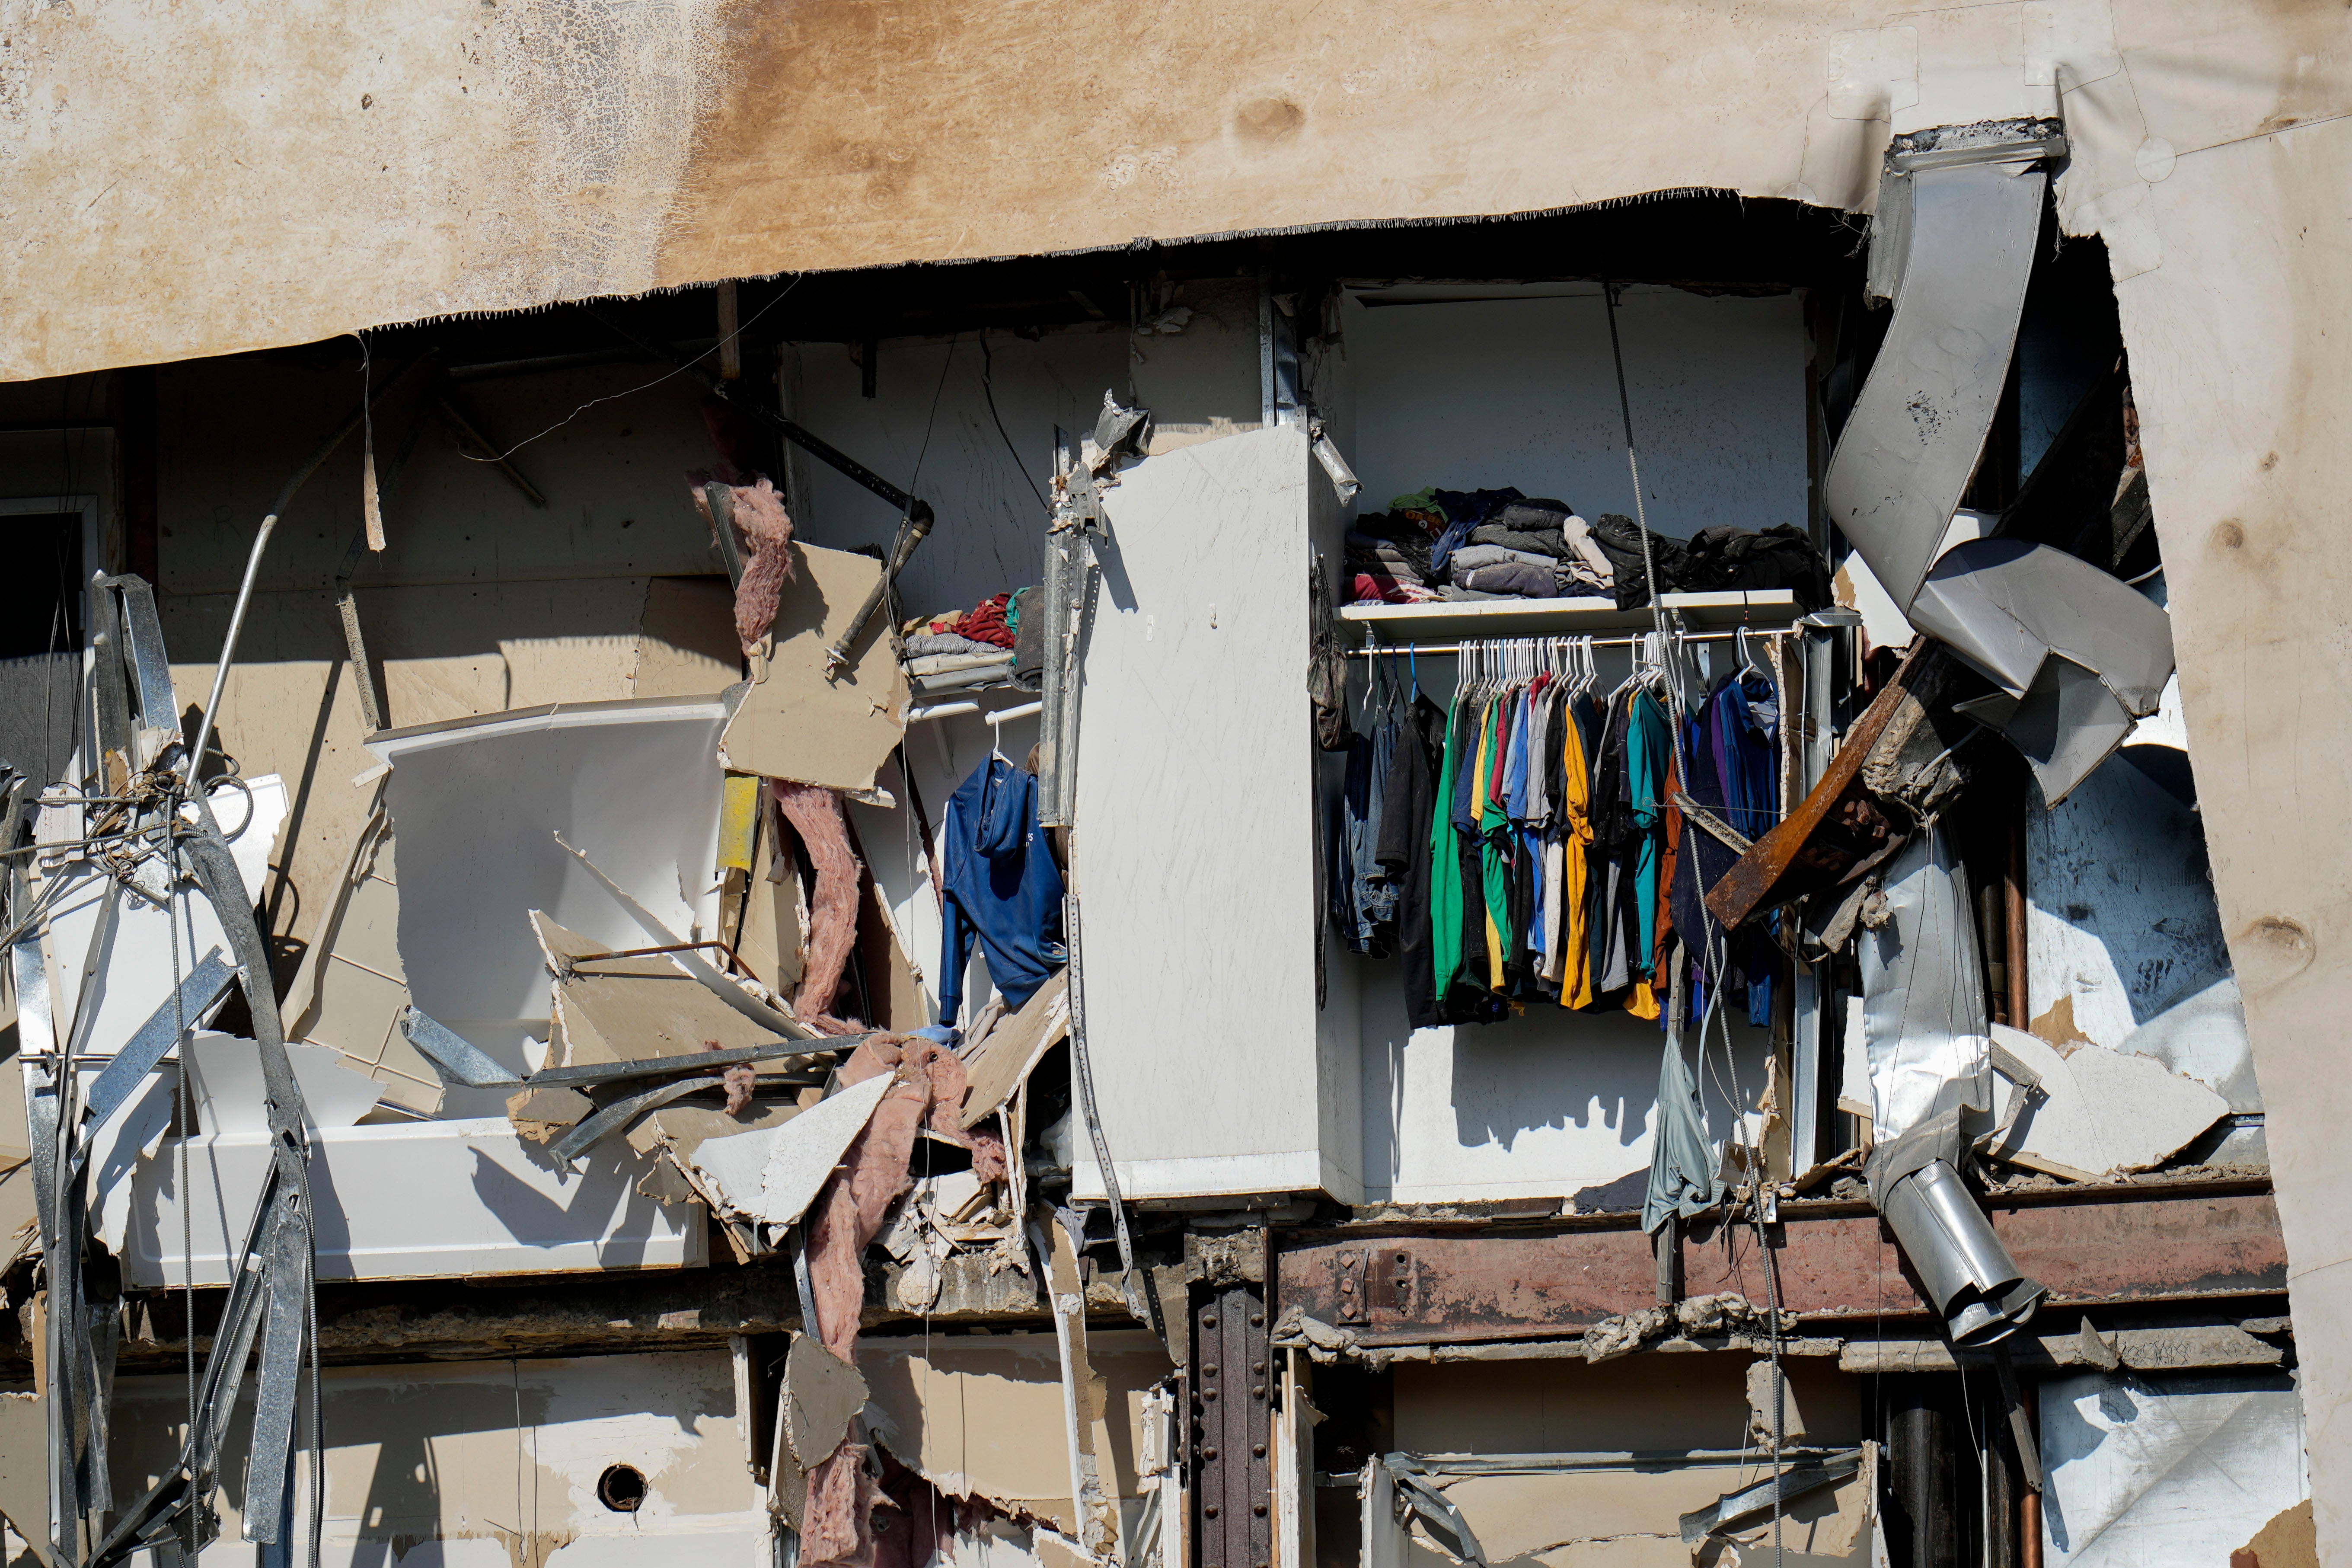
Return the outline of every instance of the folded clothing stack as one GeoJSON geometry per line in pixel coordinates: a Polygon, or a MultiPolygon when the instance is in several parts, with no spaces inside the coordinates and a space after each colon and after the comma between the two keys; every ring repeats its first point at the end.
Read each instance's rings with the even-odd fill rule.
{"type": "Polygon", "coordinates": [[[1410,603],[1435,600],[1439,595],[1429,584],[1433,573],[1431,562],[1432,531],[1423,520],[1403,514],[1369,513],[1360,516],[1345,538],[1345,563],[1352,581],[1351,597],[1357,602],[1410,603]]]}
{"type": "Polygon", "coordinates": [[[1393,499],[1387,512],[1360,514],[1346,539],[1356,603],[1530,598],[1606,597],[1622,610],[1648,605],[1652,566],[1664,592],[1787,588],[1809,612],[1831,602],[1830,577],[1823,559],[1802,531],[1787,525],[1759,531],[1724,527],[1706,530],[1686,542],[1650,533],[1646,559],[1642,528],[1632,519],[1610,512],[1589,523],[1563,500],[1528,498],[1513,488],[1463,492],[1433,488],[1393,499]]]}
{"type": "Polygon", "coordinates": [[[994,595],[969,611],[951,611],[908,620],[901,625],[902,652],[906,658],[979,653],[989,654],[1010,652],[1016,645],[1022,600],[1033,588],[994,595]]]}

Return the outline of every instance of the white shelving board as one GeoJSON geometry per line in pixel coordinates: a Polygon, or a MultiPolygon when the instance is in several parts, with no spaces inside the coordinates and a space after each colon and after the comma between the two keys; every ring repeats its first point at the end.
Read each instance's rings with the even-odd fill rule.
{"type": "MultiPolygon", "coordinates": [[[[1648,605],[1620,611],[1612,600],[1597,597],[1345,605],[1338,613],[1343,625],[1362,627],[1381,643],[1399,645],[1542,636],[1636,632],[1653,629],[1654,618],[1648,605]]],[[[1666,594],[1664,607],[1680,614],[1685,625],[1694,630],[1725,630],[1745,626],[1764,631],[1790,626],[1804,614],[1790,589],[1666,594]]]]}

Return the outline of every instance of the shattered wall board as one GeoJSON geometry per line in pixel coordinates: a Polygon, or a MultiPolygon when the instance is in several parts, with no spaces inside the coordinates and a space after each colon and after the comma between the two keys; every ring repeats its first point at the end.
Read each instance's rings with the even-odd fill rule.
{"type": "MultiPolygon", "coordinates": [[[[546,963],[527,916],[539,909],[608,951],[656,943],[554,838],[559,832],[681,937],[695,925],[713,882],[721,773],[711,755],[725,710],[716,700],[648,699],[643,702],[593,705],[380,736],[371,749],[394,764],[383,796],[394,823],[400,900],[400,951],[415,1005],[518,1070],[526,1067],[521,1041],[544,1036],[549,1012],[546,963]]],[[[450,1089],[446,1114],[490,1114],[504,1109],[498,1090],[450,1089]]]]}
{"type": "Polygon", "coordinates": [[[2093,1372],[2042,1384],[2040,1443],[2049,1482],[2044,1506],[2045,1561],[2054,1568],[2135,1568],[2141,1563],[2229,1563],[2233,1551],[2310,1492],[2304,1467],[2304,1414],[2291,1375],[2267,1373],[2192,1376],[2093,1372]]]}
{"type": "MultiPolygon", "coordinates": [[[[1055,1338],[1045,1333],[971,1335],[924,1340],[866,1335],[857,1345],[856,1364],[872,1391],[875,1440],[949,1494],[976,1496],[1049,1519],[1064,1532],[1076,1531],[1055,1338]]],[[[1108,1414],[1096,1440],[1107,1488],[1118,1498],[1139,1496],[1136,1469],[1144,1417],[1144,1390],[1171,1370],[1162,1345],[1146,1331],[1119,1331],[1088,1334],[1091,1364],[1108,1385],[1108,1414]]]]}
{"type": "Polygon", "coordinates": [[[887,616],[879,612],[868,621],[845,668],[828,675],[824,652],[842,636],[881,574],[881,563],[860,554],[793,543],[789,547],[794,575],[782,589],[768,657],[753,664],[753,680],[719,740],[719,761],[730,771],[855,792],[875,787],[875,773],[904,734],[908,690],[887,616]]]}
{"type": "MultiPolygon", "coordinates": [[[[648,1559],[746,1563],[766,1549],[765,1527],[745,1462],[745,1426],[724,1351],[328,1368],[324,1376],[327,1491],[321,1563],[333,1568],[391,1564],[423,1549],[452,1568],[576,1568],[648,1559]],[[599,1479],[613,1466],[629,1466],[646,1479],[646,1501],[634,1512],[613,1511],[597,1499],[599,1479]]],[[[112,1456],[116,1476],[143,1489],[174,1453],[186,1405],[184,1380],[166,1374],[119,1377],[112,1456]]],[[[248,1418],[233,1421],[223,1474],[243,1475],[248,1418]]],[[[226,1551],[234,1552],[239,1524],[235,1488],[222,1498],[226,1551]]]]}

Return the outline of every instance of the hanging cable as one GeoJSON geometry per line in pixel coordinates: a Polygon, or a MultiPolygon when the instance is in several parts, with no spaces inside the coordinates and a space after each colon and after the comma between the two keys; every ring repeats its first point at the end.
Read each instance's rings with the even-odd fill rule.
{"type": "MultiPolygon", "coordinates": [[[[1687,684],[1679,633],[1669,630],[1646,516],[1617,314],[1623,286],[1603,279],[1603,291],[1624,437],[1650,607],[1662,657],[1669,659],[1675,710],[1669,717],[1675,767],[1684,788],[1689,787],[1683,695],[1687,684]]],[[[1732,1090],[1730,1103],[1736,1137],[1742,1151],[1748,1176],[1749,1215],[1767,1281],[1769,1343],[1773,1372],[1774,1476],[1772,1515],[1775,1568],[1786,1563],[1782,1538],[1784,1505],[1781,1498],[1784,1400],[1781,1330],[1777,1277],[1765,1224],[1765,1174],[1759,1148],[1749,1135],[1727,1016],[1722,1025],[1725,1067],[1732,1090]]],[[[1728,954],[1728,932],[1719,938],[1713,914],[1701,900],[1701,975],[1707,987],[1711,1014],[1716,1014],[1728,954]]],[[[1701,1059],[1706,1059],[1706,1024],[1701,1026],[1701,1059]]]]}

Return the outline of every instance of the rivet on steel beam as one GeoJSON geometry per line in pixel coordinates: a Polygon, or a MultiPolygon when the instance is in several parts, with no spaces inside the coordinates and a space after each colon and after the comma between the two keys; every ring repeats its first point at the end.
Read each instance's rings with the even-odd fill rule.
{"type": "Polygon", "coordinates": [[[1250,1326],[1255,1327],[1264,1327],[1265,1319],[1262,1313],[1253,1313],[1250,1318],[1250,1326]]]}
{"type": "Polygon", "coordinates": [[[1213,1313],[1203,1315],[1202,1322],[1205,1329],[1213,1330],[1217,1327],[1217,1320],[1213,1313]]]}
{"type": "Polygon", "coordinates": [[[1202,1389],[1201,1396],[1204,1401],[1213,1402],[1217,1396],[1217,1391],[1213,1389],[1202,1389]]]}
{"type": "Polygon", "coordinates": [[[1219,1510],[1217,1505],[1213,1503],[1204,1503],[1202,1511],[1205,1518],[1214,1518],[1218,1516],[1219,1510]]]}
{"type": "Polygon", "coordinates": [[[1266,1447],[1263,1443],[1253,1446],[1253,1457],[1259,1458],[1265,1458],[1266,1451],[1266,1447]]]}
{"type": "Polygon", "coordinates": [[[1201,1451],[1202,1458],[1205,1460],[1213,1461],[1218,1458],[1219,1450],[1213,1447],[1205,1447],[1201,1451]]]}
{"type": "Polygon", "coordinates": [[[1265,1393],[1265,1386],[1262,1384],[1253,1386],[1251,1393],[1254,1399],[1264,1399],[1265,1393]]]}
{"type": "Polygon", "coordinates": [[[1265,1364],[1262,1362],[1254,1363],[1252,1370],[1254,1376],[1264,1377],[1265,1371],[1265,1364]]]}
{"type": "Polygon", "coordinates": [[[1268,1511],[1265,1503],[1260,1502],[1253,1505],[1253,1514],[1263,1518],[1268,1511]]]}

